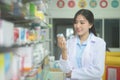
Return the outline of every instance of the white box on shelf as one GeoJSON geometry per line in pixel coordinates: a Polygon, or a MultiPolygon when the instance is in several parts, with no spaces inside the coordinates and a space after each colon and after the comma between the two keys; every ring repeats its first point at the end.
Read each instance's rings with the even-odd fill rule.
{"type": "Polygon", "coordinates": [[[0,19],[0,46],[10,47],[11,46],[14,44],[14,24],[11,22],[10,22],[3,20],[0,19]]]}

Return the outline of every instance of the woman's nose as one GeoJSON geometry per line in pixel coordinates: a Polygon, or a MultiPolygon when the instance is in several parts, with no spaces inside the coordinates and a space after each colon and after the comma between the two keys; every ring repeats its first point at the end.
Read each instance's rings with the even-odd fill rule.
{"type": "Polygon", "coordinates": [[[82,24],[78,23],[77,22],[76,27],[80,27],[81,25],[82,24]]]}

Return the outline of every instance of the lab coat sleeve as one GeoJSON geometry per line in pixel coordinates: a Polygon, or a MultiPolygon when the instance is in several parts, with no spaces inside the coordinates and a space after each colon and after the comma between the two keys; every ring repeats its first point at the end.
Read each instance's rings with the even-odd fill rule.
{"type": "Polygon", "coordinates": [[[86,67],[81,68],[77,69],[74,69],[72,70],[71,79],[85,80],[89,80],[98,79],[102,78],[102,76],[104,72],[105,58],[106,47],[106,43],[102,41],[102,42],[99,43],[98,41],[98,45],[97,43],[95,47],[96,47],[96,49],[93,59],[92,64],[86,67]]]}
{"type": "Polygon", "coordinates": [[[61,57],[60,60],[60,68],[64,73],[68,73],[69,72],[72,70],[72,66],[70,64],[69,60],[63,60],[61,57]]]}

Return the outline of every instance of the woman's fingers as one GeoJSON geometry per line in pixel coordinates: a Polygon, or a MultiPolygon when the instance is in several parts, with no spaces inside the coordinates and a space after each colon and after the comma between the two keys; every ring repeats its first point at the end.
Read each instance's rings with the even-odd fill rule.
{"type": "Polygon", "coordinates": [[[66,41],[64,37],[59,37],[57,38],[58,42],[58,46],[62,49],[66,47],[66,41]]]}
{"type": "Polygon", "coordinates": [[[68,72],[70,73],[66,73],[66,77],[69,78],[71,78],[71,75],[72,71],[68,72]]]}

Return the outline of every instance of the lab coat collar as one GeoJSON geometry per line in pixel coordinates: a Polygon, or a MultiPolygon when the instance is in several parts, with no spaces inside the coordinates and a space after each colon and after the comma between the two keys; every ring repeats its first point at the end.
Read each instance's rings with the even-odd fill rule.
{"type": "Polygon", "coordinates": [[[77,39],[76,42],[77,40],[76,44],[81,46],[82,45],[86,46],[87,44],[87,40],[85,41],[81,44],[80,41],[80,39],[77,35],[77,39]]]}
{"type": "MultiPolygon", "coordinates": [[[[91,41],[91,43],[95,43],[95,35],[92,33],[90,33],[88,39],[81,44],[86,45],[88,44],[88,41],[91,41]]],[[[76,44],[81,45],[79,36],[77,34],[76,37],[77,41],[76,44]]]]}
{"type": "Polygon", "coordinates": [[[90,39],[91,43],[95,43],[95,39],[97,37],[92,33],[90,33],[91,37],[90,39]]]}

